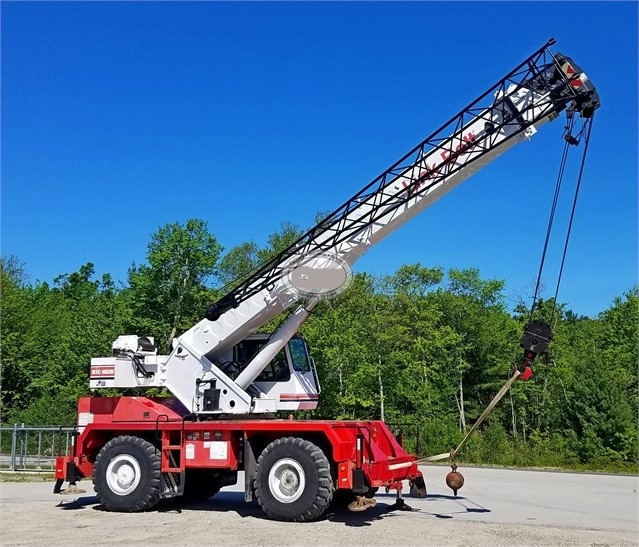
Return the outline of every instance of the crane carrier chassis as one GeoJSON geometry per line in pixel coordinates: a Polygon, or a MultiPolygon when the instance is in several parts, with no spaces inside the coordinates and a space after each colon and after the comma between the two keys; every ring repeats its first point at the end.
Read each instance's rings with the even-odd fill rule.
{"type": "MultiPolygon", "coordinates": [[[[111,356],[92,358],[90,373],[91,396],[79,399],[78,426],[72,454],[57,459],[55,493],[78,491],[77,481],[92,477],[97,496],[106,510],[139,511],[153,508],[163,497],[209,498],[223,487],[237,483],[238,471],[244,471],[246,500],[256,499],[269,518],[304,522],[321,516],[335,498],[351,499],[350,509],[363,509],[375,503],[369,500],[379,486],[397,490],[397,508],[406,508],[401,496],[404,481],[409,481],[413,495],[426,495],[425,484],[415,457],[407,453],[383,421],[334,421],[274,419],[297,410],[315,410],[320,396],[319,378],[305,342],[297,333],[317,303],[346,289],[351,273],[350,267],[368,249],[516,144],[525,142],[565,110],[569,121],[563,139],[571,146],[580,142],[569,132],[578,114],[589,128],[600,100],[593,83],[569,57],[549,52],[553,39],[523,61],[498,82],[290,246],[257,268],[222,298],[208,307],[202,320],[173,340],[170,355],[159,355],[152,337],[121,335],[113,344],[111,356]],[[98,396],[105,389],[134,389],[137,394],[146,387],[171,393],[171,398],[98,396]],[[264,334],[258,330],[285,312],[289,313],[274,333],[264,334]]],[[[525,329],[520,345],[524,350],[522,377],[529,377],[533,358],[544,352],[551,337],[549,325],[533,320],[525,329]]]]}
{"type": "Polygon", "coordinates": [[[353,494],[352,504],[357,495],[370,498],[379,487],[398,490],[398,508],[405,506],[401,500],[402,481],[409,480],[414,494],[421,496],[426,494],[425,484],[414,458],[405,451],[383,421],[295,420],[291,419],[199,420],[194,415],[184,414],[178,401],[168,398],[128,397],[84,397],[79,400],[80,421],[91,419],[78,435],[74,445],[74,456],[57,458],[55,493],[61,493],[64,479],[73,485],[82,478],[94,476],[94,484],[104,508],[117,511],[139,511],[152,508],[163,498],[182,496],[191,500],[203,500],[215,495],[222,487],[236,484],[239,471],[244,471],[246,502],[256,498],[266,514],[275,519],[292,520],[310,520],[322,514],[331,502],[337,489],[353,494]]]}

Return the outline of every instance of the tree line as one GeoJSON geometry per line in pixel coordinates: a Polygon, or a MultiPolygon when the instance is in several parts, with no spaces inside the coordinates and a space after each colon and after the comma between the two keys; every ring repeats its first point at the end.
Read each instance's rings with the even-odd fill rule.
{"type": "MultiPolygon", "coordinates": [[[[540,299],[533,313],[523,304],[509,311],[504,294],[505,281],[483,279],[477,269],[449,269],[405,263],[392,275],[355,274],[349,289],[334,299],[322,301],[301,330],[310,345],[322,386],[319,408],[305,416],[338,419],[383,419],[393,427],[402,428],[408,448],[424,456],[448,451],[456,446],[512,373],[513,364],[523,355],[518,343],[526,323],[533,317],[553,322],[553,338],[548,352],[536,360],[533,380],[516,382],[460,456],[475,463],[636,470],[638,447],[638,358],[639,289],[633,286],[595,317],[576,316],[565,304],[540,299]]],[[[153,335],[160,350],[168,353],[172,339],[201,319],[206,306],[222,296],[231,284],[295,240],[301,233],[295,225],[283,223],[262,248],[252,240],[225,251],[202,219],[193,219],[160,227],[150,238],[145,263],[129,267],[126,284],[117,285],[108,273],[97,279],[90,261],[74,272],[57,276],[52,283],[30,283],[25,265],[15,256],[2,257],[0,272],[2,358],[0,412],[2,424],[75,424],[77,397],[87,395],[90,358],[110,354],[112,342],[121,334],[153,335]]]]}

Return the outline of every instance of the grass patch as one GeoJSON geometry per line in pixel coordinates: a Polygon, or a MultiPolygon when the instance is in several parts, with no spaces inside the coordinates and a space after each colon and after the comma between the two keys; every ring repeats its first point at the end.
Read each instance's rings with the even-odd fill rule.
{"type": "Polygon", "coordinates": [[[53,482],[55,478],[53,472],[22,472],[4,471],[0,471],[0,483],[3,482],[53,482]]]}

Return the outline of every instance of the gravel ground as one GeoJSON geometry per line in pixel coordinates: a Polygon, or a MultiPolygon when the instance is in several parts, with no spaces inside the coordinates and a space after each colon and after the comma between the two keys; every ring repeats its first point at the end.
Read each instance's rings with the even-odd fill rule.
{"type": "Polygon", "coordinates": [[[405,498],[414,511],[391,510],[395,497],[382,491],[376,496],[377,506],[361,514],[344,511],[329,512],[320,521],[309,523],[282,523],[265,519],[257,503],[245,503],[237,486],[228,488],[206,503],[186,505],[168,501],[151,512],[135,514],[110,513],[101,509],[90,483],[79,483],[88,492],[72,496],[53,495],[51,483],[0,483],[0,511],[3,545],[133,545],[275,545],[437,545],[482,546],[540,545],[635,546],[639,543],[639,527],[637,519],[638,485],[637,477],[474,468],[463,469],[467,482],[457,498],[445,487],[444,478],[449,469],[442,466],[423,468],[430,491],[425,499],[405,498]]]}

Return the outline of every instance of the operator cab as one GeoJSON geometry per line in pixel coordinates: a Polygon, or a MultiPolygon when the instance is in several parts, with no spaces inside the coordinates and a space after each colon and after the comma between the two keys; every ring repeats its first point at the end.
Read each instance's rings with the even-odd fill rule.
{"type": "MultiPolygon", "coordinates": [[[[257,377],[254,382],[285,382],[290,380],[291,374],[300,373],[307,373],[311,371],[311,365],[305,340],[300,336],[295,336],[278,353],[275,357],[257,377]]],[[[269,334],[254,334],[233,347],[233,361],[238,367],[240,371],[254,358],[269,340],[269,334]]]]}
{"type": "MultiPolygon", "coordinates": [[[[259,399],[272,399],[276,401],[279,410],[288,410],[314,409],[317,404],[320,388],[314,363],[310,356],[307,344],[304,338],[299,335],[295,335],[288,342],[265,367],[260,374],[256,377],[248,391],[259,399]]],[[[256,333],[248,336],[214,361],[216,365],[230,378],[235,379],[244,369],[259,353],[270,340],[270,333],[256,333]]]]}

